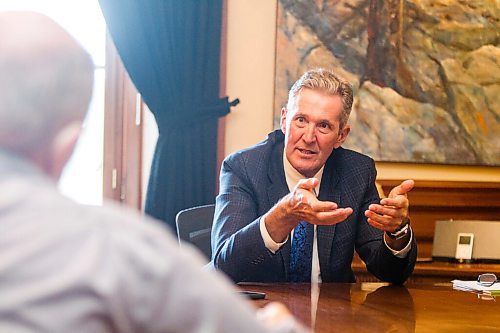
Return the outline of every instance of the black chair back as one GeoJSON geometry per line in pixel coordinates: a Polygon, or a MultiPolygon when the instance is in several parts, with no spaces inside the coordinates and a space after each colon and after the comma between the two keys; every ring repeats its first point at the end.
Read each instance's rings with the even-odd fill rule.
{"type": "Polygon", "coordinates": [[[182,242],[186,242],[190,243],[199,249],[206,257],[209,261],[211,258],[211,232],[214,214],[215,204],[200,206],[182,210],[176,216],[176,225],[179,242],[182,246],[182,242]]]}

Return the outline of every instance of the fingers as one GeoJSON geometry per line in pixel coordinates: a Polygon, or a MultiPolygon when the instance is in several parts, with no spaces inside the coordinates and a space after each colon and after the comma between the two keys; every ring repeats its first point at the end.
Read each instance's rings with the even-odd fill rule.
{"type": "Polygon", "coordinates": [[[297,185],[291,193],[293,200],[294,208],[304,211],[312,210],[317,212],[324,211],[330,211],[338,208],[336,203],[328,201],[322,201],[318,200],[316,194],[313,190],[318,184],[318,179],[314,178],[300,180],[297,185]]]}
{"type": "Polygon", "coordinates": [[[394,217],[399,218],[405,217],[405,211],[396,205],[384,205],[372,204],[368,207],[368,211],[371,212],[375,213],[375,215],[386,215],[390,217],[394,217]]]}
{"type": "Polygon", "coordinates": [[[352,208],[339,208],[337,203],[328,201],[320,201],[312,194],[306,199],[304,198],[298,206],[296,212],[301,220],[307,221],[310,223],[320,225],[331,225],[345,220],[353,212],[352,208]]]}
{"type": "Polygon", "coordinates": [[[339,207],[338,206],[335,202],[325,201],[321,201],[315,198],[313,198],[312,200],[311,198],[310,206],[313,211],[320,212],[327,212],[335,210],[339,207]]]}
{"type": "Polygon", "coordinates": [[[384,231],[392,232],[400,227],[400,226],[408,217],[409,201],[406,194],[413,188],[415,184],[413,180],[405,180],[399,185],[392,189],[388,197],[381,200],[380,205],[376,204],[370,205],[365,213],[368,223],[374,227],[384,231]]]}
{"type": "Polygon", "coordinates": [[[392,232],[398,228],[408,216],[408,202],[407,198],[403,196],[399,196],[399,198],[404,200],[390,199],[380,203],[386,203],[383,205],[375,204],[371,204],[365,212],[368,223],[376,228],[386,231],[392,232]]]}
{"type": "Polygon", "coordinates": [[[310,178],[300,180],[291,194],[293,199],[291,200],[292,206],[290,213],[300,220],[308,221],[309,223],[319,225],[332,225],[343,221],[353,213],[352,208],[339,208],[337,203],[329,201],[320,201],[313,192],[319,183],[318,179],[314,178],[310,178]]]}
{"type": "MultiPolygon", "coordinates": [[[[397,229],[402,222],[402,218],[395,217],[387,214],[383,215],[374,211],[370,209],[365,211],[365,215],[369,224],[378,229],[385,231],[389,231],[391,232],[397,229]]],[[[378,211],[384,211],[392,213],[396,213],[393,211],[391,209],[383,208],[378,211]]],[[[374,204],[369,207],[373,208],[374,204]]]]}
{"type": "Polygon", "coordinates": [[[406,196],[398,195],[400,196],[398,196],[394,198],[385,198],[380,201],[380,205],[376,206],[385,207],[401,208],[405,209],[409,207],[409,202],[406,196]]]}
{"type": "Polygon", "coordinates": [[[338,208],[337,204],[333,202],[328,202],[318,201],[315,199],[317,202],[312,205],[305,204],[295,210],[294,214],[298,220],[308,221],[309,223],[319,225],[332,225],[343,221],[351,215],[353,211],[351,207],[345,208],[338,208]]]}
{"type": "Polygon", "coordinates": [[[374,227],[383,231],[387,231],[391,232],[392,231],[388,229],[390,228],[385,224],[384,224],[377,222],[370,218],[368,218],[367,221],[370,225],[374,227]]]}
{"type": "Polygon", "coordinates": [[[319,212],[316,217],[318,217],[316,219],[311,222],[309,222],[318,225],[333,225],[344,221],[351,215],[353,211],[352,208],[348,207],[346,208],[340,208],[333,210],[335,211],[323,212],[319,212]]]}
{"type": "Polygon", "coordinates": [[[405,195],[411,190],[412,190],[415,184],[413,180],[405,180],[399,185],[395,187],[390,191],[389,198],[393,198],[399,195],[405,195]]]}
{"type": "Polygon", "coordinates": [[[298,188],[303,189],[310,191],[311,191],[319,184],[319,180],[316,178],[310,178],[306,179],[300,179],[295,188],[298,189],[298,188]]]}

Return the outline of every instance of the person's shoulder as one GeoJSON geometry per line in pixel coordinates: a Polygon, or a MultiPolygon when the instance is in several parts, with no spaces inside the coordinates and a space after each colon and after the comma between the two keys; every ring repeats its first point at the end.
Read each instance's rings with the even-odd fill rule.
{"type": "Polygon", "coordinates": [[[138,250],[142,248],[158,248],[178,246],[177,241],[160,222],[146,216],[135,209],[129,208],[114,202],[105,200],[101,206],[82,205],[63,197],[58,200],[54,196],[52,200],[59,209],[66,212],[64,218],[56,218],[49,220],[50,215],[48,213],[43,216],[43,220],[40,224],[48,228],[57,229],[61,238],[71,238],[79,242],[85,242],[89,239],[93,239],[96,244],[105,245],[105,248],[115,251],[128,252],[127,248],[138,250]]]}
{"type": "Polygon", "coordinates": [[[79,206],[83,211],[88,209],[87,214],[93,217],[91,224],[95,228],[99,228],[103,229],[103,232],[109,232],[114,234],[119,233],[126,235],[129,237],[152,237],[161,239],[172,238],[168,241],[173,241],[173,237],[160,222],[145,215],[134,209],[129,208],[111,201],[106,201],[102,207],[91,207],[79,206]]]}
{"type": "Polygon", "coordinates": [[[82,238],[92,237],[103,249],[107,249],[108,255],[112,254],[117,260],[134,262],[138,269],[153,270],[158,273],[165,270],[168,266],[178,261],[179,244],[177,239],[162,222],[149,217],[134,209],[128,208],[113,202],[105,202],[104,207],[92,207],[78,206],[81,219],[79,226],[82,238]],[[157,268],[149,267],[150,262],[155,262],[157,268]]]}
{"type": "MultiPolygon", "coordinates": [[[[27,260],[35,260],[42,252],[47,261],[57,263],[59,271],[73,270],[75,258],[86,258],[87,262],[95,262],[94,266],[81,267],[80,275],[84,281],[93,281],[95,277],[95,267],[100,267],[103,272],[123,276],[123,270],[133,273],[150,270],[148,262],[156,262],[158,267],[165,267],[164,260],[171,264],[176,260],[173,256],[166,260],[167,254],[175,254],[179,245],[177,239],[159,222],[145,216],[138,211],[112,202],[104,202],[102,206],[83,205],[61,195],[52,186],[38,185],[36,194],[26,199],[23,205],[23,211],[17,210],[12,218],[27,235],[43,235],[34,239],[26,237],[20,239],[16,246],[30,252],[27,260]]],[[[52,266],[47,265],[47,270],[52,266]]]]}

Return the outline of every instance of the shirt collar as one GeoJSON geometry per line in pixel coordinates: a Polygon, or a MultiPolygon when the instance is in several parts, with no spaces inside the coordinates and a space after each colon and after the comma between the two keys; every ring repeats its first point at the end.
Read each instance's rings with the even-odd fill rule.
{"type": "MultiPolygon", "coordinates": [[[[283,159],[284,171],[287,184],[290,191],[295,187],[300,180],[308,178],[304,176],[300,173],[291,165],[286,156],[286,152],[284,150],[283,155],[283,159]]],[[[319,182],[315,189],[316,194],[319,194],[319,191],[321,183],[324,168],[324,164],[319,171],[315,174],[313,178],[318,178],[319,182]]]]}

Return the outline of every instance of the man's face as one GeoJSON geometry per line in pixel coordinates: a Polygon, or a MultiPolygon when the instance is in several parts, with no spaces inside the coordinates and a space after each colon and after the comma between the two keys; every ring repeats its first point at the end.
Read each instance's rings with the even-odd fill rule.
{"type": "Polygon", "coordinates": [[[283,108],[281,112],[281,129],[285,135],[285,153],[287,158],[291,165],[305,177],[313,177],[322,167],[334,149],[340,147],[345,140],[350,130],[349,125],[345,125],[343,129],[339,132],[340,121],[340,117],[342,110],[342,101],[340,96],[327,95],[323,92],[305,88],[301,90],[297,96],[296,100],[296,104],[293,110],[283,108]]]}

